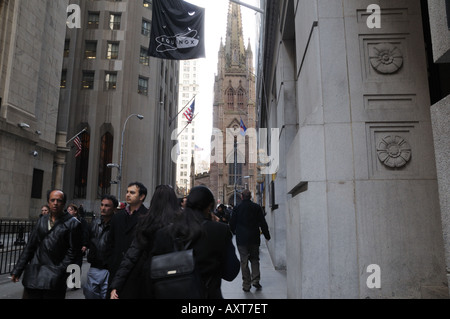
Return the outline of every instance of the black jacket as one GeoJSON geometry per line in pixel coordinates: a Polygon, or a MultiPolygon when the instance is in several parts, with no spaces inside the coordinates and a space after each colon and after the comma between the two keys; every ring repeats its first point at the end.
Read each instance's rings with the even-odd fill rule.
{"type": "MultiPolygon", "coordinates": [[[[232,281],[238,274],[240,269],[240,264],[235,252],[235,248],[232,242],[232,235],[228,226],[222,223],[206,220],[203,225],[203,234],[196,242],[192,244],[196,266],[199,271],[203,282],[207,289],[207,298],[212,299],[222,299],[221,286],[221,282],[222,278],[228,281],[232,281]]],[[[149,263],[151,256],[165,254],[173,251],[173,240],[168,228],[160,229],[155,235],[153,245],[148,251],[139,248],[136,242],[133,242],[111,284],[111,289],[117,289],[120,299],[121,297],[121,290],[128,277],[133,273],[140,279],[134,289],[140,293],[140,297],[147,298],[152,298],[151,287],[144,287],[143,285],[146,281],[146,276],[149,271],[146,267],[149,263]]]]}
{"type": "Polygon", "coordinates": [[[66,280],[68,276],[67,269],[68,266],[75,263],[77,255],[81,249],[81,225],[79,221],[68,213],[64,213],[62,217],[56,221],[52,229],[48,230],[49,215],[41,216],[32,232],[27,245],[21,255],[14,269],[11,274],[19,278],[24,271],[22,282],[25,288],[38,289],[53,290],[66,289],[66,280]]]}
{"type": "Polygon", "coordinates": [[[261,206],[249,200],[243,200],[234,210],[230,222],[231,231],[236,235],[236,243],[238,246],[255,245],[260,245],[260,239],[261,231],[267,240],[270,240],[270,235],[267,223],[264,216],[261,206]]]}
{"type": "Polygon", "coordinates": [[[110,220],[107,224],[103,222],[102,218],[96,218],[91,224],[89,231],[89,251],[87,256],[87,260],[91,265],[91,267],[102,269],[108,269],[108,264],[111,254],[111,250],[109,238],[110,234],[110,220]]]}
{"type": "MultiPolygon", "coordinates": [[[[111,221],[111,227],[109,239],[111,250],[111,256],[109,266],[110,275],[109,280],[111,281],[119,267],[121,262],[132,242],[135,236],[135,229],[138,222],[143,215],[147,213],[148,209],[142,204],[141,207],[130,216],[126,210],[121,210],[114,215],[111,221]]],[[[139,280],[132,276],[128,278],[129,289],[124,288],[125,292],[123,295],[129,298],[137,298],[137,292],[132,288],[134,285],[134,281],[139,280]]]]}

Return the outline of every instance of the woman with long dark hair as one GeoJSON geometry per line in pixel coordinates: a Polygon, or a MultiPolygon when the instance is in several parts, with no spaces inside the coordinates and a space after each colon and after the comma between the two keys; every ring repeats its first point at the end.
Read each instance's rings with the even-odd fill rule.
{"type": "MultiPolygon", "coordinates": [[[[142,262],[148,257],[148,253],[152,246],[156,232],[161,229],[173,223],[180,211],[176,195],[172,187],[168,185],[158,185],[155,190],[147,213],[141,218],[136,227],[136,232],[135,239],[125,255],[113,280],[110,287],[112,299],[119,299],[120,291],[132,271],[137,271],[139,277],[142,270],[142,262]]],[[[139,290],[139,294],[144,297],[144,291],[145,287],[136,287],[135,289],[139,290]]]]}
{"type": "Polygon", "coordinates": [[[176,220],[170,232],[160,231],[156,237],[152,253],[154,255],[158,255],[170,252],[172,249],[172,242],[176,239],[182,240],[183,243],[191,243],[194,253],[195,265],[200,274],[206,293],[203,298],[214,299],[222,299],[221,286],[221,280],[233,281],[239,273],[240,267],[240,263],[236,255],[234,246],[232,242],[232,234],[228,225],[212,220],[212,214],[215,204],[214,196],[210,190],[204,186],[196,186],[190,190],[189,196],[187,198],[186,207],[176,220]]]}
{"type": "MultiPolygon", "coordinates": [[[[235,248],[231,240],[232,234],[228,226],[211,220],[211,212],[215,203],[213,194],[206,186],[193,187],[187,199],[186,208],[182,211],[178,210],[178,205],[175,199],[176,212],[162,203],[157,213],[152,213],[159,218],[149,216],[151,207],[148,214],[138,228],[135,241],[128,251],[112,284],[111,299],[117,299],[120,295],[120,288],[130,271],[141,271],[143,276],[149,271],[143,264],[139,267],[139,259],[144,260],[152,256],[165,254],[173,251],[175,241],[181,241],[185,244],[189,244],[194,251],[195,267],[199,271],[205,291],[204,298],[219,299],[223,298],[221,291],[221,279],[231,281],[239,274],[240,264],[235,253],[235,248]]],[[[140,287],[142,296],[146,298],[152,298],[151,288],[146,280],[142,280],[144,287],[140,287]]]]}

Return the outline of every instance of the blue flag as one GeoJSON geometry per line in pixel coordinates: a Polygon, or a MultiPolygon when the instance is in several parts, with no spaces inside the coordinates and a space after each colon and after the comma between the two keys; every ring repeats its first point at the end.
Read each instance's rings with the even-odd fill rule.
{"type": "Polygon", "coordinates": [[[243,136],[247,135],[246,134],[247,129],[241,117],[240,124],[240,134],[243,136]]]}

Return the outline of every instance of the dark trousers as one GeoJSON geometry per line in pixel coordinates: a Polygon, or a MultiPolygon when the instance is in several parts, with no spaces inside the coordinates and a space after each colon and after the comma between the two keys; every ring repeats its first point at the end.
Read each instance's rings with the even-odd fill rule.
{"type": "Polygon", "coordinates": [[[23,299],[65,299],[66,291],[66,289],[62,290],[48,290],[34,289],[24,288],[23,299]]]}
{"type": "Polygon", "coordinates": [[[252,284],[259,284],[260,278],[260,270],[259,245],[248,245],[246,246],[238,246],[238,250],[240,255],[241,271],[242,275],[243,285],[242,285],[244,289],[250,289],[252,284]],[[248,266],[250,261],[251,267],[248,266]]]}

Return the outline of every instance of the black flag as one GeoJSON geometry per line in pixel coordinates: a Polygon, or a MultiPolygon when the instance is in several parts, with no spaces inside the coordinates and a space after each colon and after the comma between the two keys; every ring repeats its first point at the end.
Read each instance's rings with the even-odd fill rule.
{"type": "Polygon", "coordinates": [[[148,55],[158,58],[176,60],[185,60],[201,58],[205,57],[205,32],[204,27],[205,13],[205,9],[186,2],[181,0],[153,0],[152,26],[151,31],[148,55]]]}

